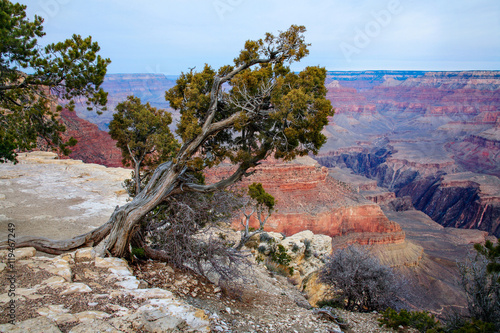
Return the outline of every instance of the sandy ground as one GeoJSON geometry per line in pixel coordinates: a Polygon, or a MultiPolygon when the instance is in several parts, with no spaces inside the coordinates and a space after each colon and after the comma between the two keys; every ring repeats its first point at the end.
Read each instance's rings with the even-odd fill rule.
{"type": "Polygon", "coordinates": [[[128,196],[122,186],[122,182],[130,176],[130,170],[119,168],[108,168],[94,164],[84,164],[80,161],[55,159],[55,154],[40,152],[19,155],[19,163],[15,165],[10,163],[0,164],[0,239],[6,239],[10,222],[15,225],[15,234],[16,238],[29,235],[46,237],[52,239],[64,239],[88,232],[106,222],[116,206],[125,204],[128,196]]]}

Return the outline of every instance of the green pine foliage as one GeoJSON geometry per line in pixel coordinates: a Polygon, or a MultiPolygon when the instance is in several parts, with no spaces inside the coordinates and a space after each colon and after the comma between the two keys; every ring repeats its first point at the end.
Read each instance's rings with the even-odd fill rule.
{"type": "Polygon", "coordinates": [[[273,210],[275,203],[275,198],[270,194],[265,191],[261,183],[255,183],[254,181],[254,183],[248,186],[248,194],[251,198],[255,200],[258,206],[266,206],[268,210],[269,211],[273,210]]]}
{"type": "Polygon", "coordinates": [[[244,49],[236,59],[234,66],[228,65],[216,70],[207,65],[199,72],[191,71],[180,75],[176,86],[167,91],[165,96],[171,107],[180,113],[181,117],[177,127],[177,133],[186,147],[197,144],[203,132],[213,130],[216,123],[217,130],[200,145],[200,155],[190,158],[190,166],[198,168],[211,167],[227,159],[246,168],[257,161],[263,159],[273,153],[275,157],[289,160],[295,157],[317,152],[327,138],[320,132],[328,122],[328,117],[333,115],[332,107],[326,96],[327,90],[324,85],[326,70],[320,67],[308,67],[298,74],[292,72],[286,63],[299,60],[308,54],[308,45],[304,41],[303,33],[306,29],[302,26],[292,26],[286,31],[282,32],[277,36],[268,33],[264,40],[246,41],[244,49]],[[213,90],[223,79],[229,89],[213,90]],[[267,56],[272,59],[263,61],[267,56]],[[278,49],[276,45],[285,45],[278,49]]]}
{"type": "Polygon", "coordinates": [[[59,111],[63,108],[58,103],[64,101],[69,109],[74,108],[74,98],[85,98],[89,110],[95,108],[98,112],[106,107],[107,95],[100,87],[103,81],[109,61],[96,54],[100,49],[97,43],[92,41],[91,37],[84,38],[74,34],[71,39],[41,47],[38,42],[45,34],[43,30],[43,19],[36,15],[33,20],[27,19],[26,6],[6,0],[0,0],[0,164],[9,161],[16,162],[16,151],[36,148],[37,139],[43,139],[50,146],[57,147],[64,153],[69,154],[69,147],[76,143],[74,139],[64,143],[59,134],[66,129],[58,120],[59,111]]]}
{"type": "Polygon", "coordinates": [[[143,181],[144,174],[152,170],[162,162],[170,160],[178,150],[179,144],[170,130],[169,126],[172,122],[172,118],[170,113],[164,110],[151,107],[149,103],[143,104],[139,98],[132,96],[128,96],[126,101],[119,103],[116,107],[116,111],[109,126],[109,132],[112,138],[117,141],[117,147],[121,148],[124,165],[130,165],[134,167],[134,172],[135,194],[140,192],[143,181]]]}
{"type": "MultiPolygon", "coordinates": [[[[485,256],[489,261],[487,268],[488,273],[492,274],[495,273],[500,273],[500,240],[499,238],[496,246],[489,240],[486,241],[484,246],[480,244],[475,244],[474,247],[477,252],[485,256]]],[[[500,276],[498,279],[498,283],[500,283],[500,276]]]]}

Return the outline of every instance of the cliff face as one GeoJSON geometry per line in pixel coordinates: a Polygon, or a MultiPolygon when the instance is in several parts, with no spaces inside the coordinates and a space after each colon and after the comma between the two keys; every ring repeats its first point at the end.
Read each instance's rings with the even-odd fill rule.
{"type": "MultiPolygon", "coordinates": [[[[378,186],[394,191],[399,197],[410,196],[417,209],[421,209],[443,225],[471,228],[479,228],[497,234],[496,222],[499,214],[494,206],[485,204],[472,198],[478,190],[474,179],[470,179],[459,186],[442,187],[439,178],[444,175],[449,176],[466,171],[500,177],[500,71],[438,72],[370,71],[364,72],[329,72],[329,88],[328,95],[337,112],[325,130],[328,140],[316,158],[324,166],[350,169],[355,173],[375,180],[378,186]]],[[[372,195],[371,200],[384,199],[372,195]]]]}
{"type": "Polygon", "coordinates": [[[411,196],[414,207],[429,215],[435,221],[446,227],[451,227],[482,230],[487,231],[498,237],[500,236],[500,181],[497,177],[467,172],[424,179],[414,182],[401,189],[397,194],[411,196]]]}
{"type": "Polygon", "coordinates": [[[500,122],[497,121],[496,126],[483,132],[465,137],[463,141],[453,141],[446,144],[446,149],[453,154],[453,156],[457,163],[465,169],[476,172],[485,173],[499,177],[500,177],[500,122]]]}
{"type": "Polygon", "coordinates": [[[63,136],[66,139],[73,137],[78,140],[77,146],[71,148],[72,152],[69,157],[61,156],[59,158],[71,158],[77,160],[81,160],[86,163],[95,163],[110,167],[122,167],[122,161],[121,150],[116,147],[116,141],[112,140],[108,133],[98,129],[97,125],[91,123],[78,117],[75,112],[71,112],[64,109],[61,113],[61,120],[66,127],[66,131],[63,136]]]}
{"type": "MultiPolygon", "coordinates": [[[[346,184],[334,179],[329,176],[327,168],[321,167],[308,158],[302,158],[293,162],[287,163],[279,163],[275,161],[268,161],[257,167],[253,175],[243,180],[239,186],[245,187],[254,182],[261,182],[266,191],[274,196],[277,201],[276,210],[267,222],[265,230],[283,233],[288,236],[305,230],[309,230],[316,234],[323,234],[333,237],[349,235],[349,243],[370,244],[386,244],[404,242],[404,233],[397,223],[390,221],[383,213],[379,206],[357,194],[346,184]]],[[[207,182],[213,182],[222,177],[230,174],[232,167],[226,166],[221,166],[207,173],[207,182]]],[[[240,227],[239,218],[234,221],[234,227],[240,227]]],[[[258,227],[257,221],[253,220],[253,227],[258,227]]]]}

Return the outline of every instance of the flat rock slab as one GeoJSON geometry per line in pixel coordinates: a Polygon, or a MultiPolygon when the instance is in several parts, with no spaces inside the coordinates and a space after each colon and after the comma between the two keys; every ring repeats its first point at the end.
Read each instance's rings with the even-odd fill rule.
{"type": "Polygon", "coordinates": [[[109,168],[95,164],[85,164],[80,161],[56,159],[56,154],[45,152],[20,153],[18,164],[14,165],[10,163],[0,164],[0,239],[7,239],[9,222],[14,224],[16,237],[27,236],[38,236],[54,239],[64,239],[88,232],[106,222],[117,205],[123,205],[127,201],[128,196],[122,185],[123,181],[130,177],[130,170],[122,168],[109,168]]]}

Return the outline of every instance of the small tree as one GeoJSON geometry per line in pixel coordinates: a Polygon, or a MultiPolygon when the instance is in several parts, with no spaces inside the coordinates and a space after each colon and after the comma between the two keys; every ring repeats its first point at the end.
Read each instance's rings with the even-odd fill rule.
{"type": "Polygon", "coordinates": [[[399,295],[402,295],[402,279],[398,278],[391,268],[380,263],[378,259],[373,256],[365,249],[352,245],[348,247],[337,251],[325,264],[319,272],[319,281],[332,287],[334,294],[336,294],[335,300],[349,310],[366,311],[384,309],[397,303],[399,295]]]}
{"type": "MultiPolygon", "coordinates": [[[[498,242],[496,246],[489,240],[486,241],[484,246],[480,244],[475,244],[474,247],[476,251],[486,257],[489,261],[487,268],[487,272],[491,274],[499,273],[500,273],[500,240],[499,238],[497,241],[498,242]]],[[[499,274],[499,278],[498,282],[500,283],[500,274],[499,274]]]]}
{"type": "Polygon", "coordinates": [[[235,249],[240,250],[251,237],[264,231],[265,224],[271,215],[274,209],[275,201],[274,197],[265,191],[261,183],[254,183],[248,186],[248,194],[249,198],[246,203],[243,203],[242,212],[245,218],[240,222],[244,229],[241,232],[241,238],[239,243],[235,249]],[[259,228],[251,232],[250,231],[250,219],[255,213],[259,223],[259,228]]]}
{"type": "Polygon", "coordinates": [[[73,98],[85,97],[89,109],[96,107],[98,111],[106,105],[108,95],[100,87],[103,81],[110,60],[101,58],[97,53],[100,49],[97,43],[92,41],[91,37],[84,38],[74,34],[72,38],[55,44],[50,44],[43,48],[38,45],[38,39],[45,35],[42,24],[44,19],[36,15],[31,22],[26,16],[26,6],[6,0],[0,0],[0,164],[9,161],[16,162],[16,150],[24,150],[36,148],[38,138],[44,139],[49,146],[59,147],[63,153],[69,154],[67,147],[77,143],[74,139],[64,143],[59,133],[66,131],[64,126],[59,121],[58,117],[61,106],[55,107],[60,100],[70,101],[66,106],[71,110],[74,105],[73,98]]]}
{"type": "MultiPolygon", "coordinates": [[[[479,320],[486,323],[491,323],[495,325],[497,329],[500,329],[500,273],[491,269],[491,262],[485,254],[492,254],[491,249],[495,249],[491,243],[487,247],[476,246],[480,251],[469,255],[464,262],[458,264],[462,287],[465,292],[467,300],[467,309],[472,320],[479,320]]],[[[494,256],[492,259],[498,258],[494,256]]]]}
{"type": "Polygon", "coordinates": [[[143,178],[141,174],[143,170],[153,168],[162,162],[169,160],[177,150],[179,145],[168,127],[172,122],[172,118],[170,113],[164,110],[151,107],[149,103],[142,104],[139,98],[132,96],[128,96],[126,101],[119,103],[116,107],[116,112],[109,126],[109,132],[112,138],[117,141],[117,146],[121,149],[124,165],[131,165],[134,167],[135,191],[136,196],[141,190],[141,185],[143,178]]]}

